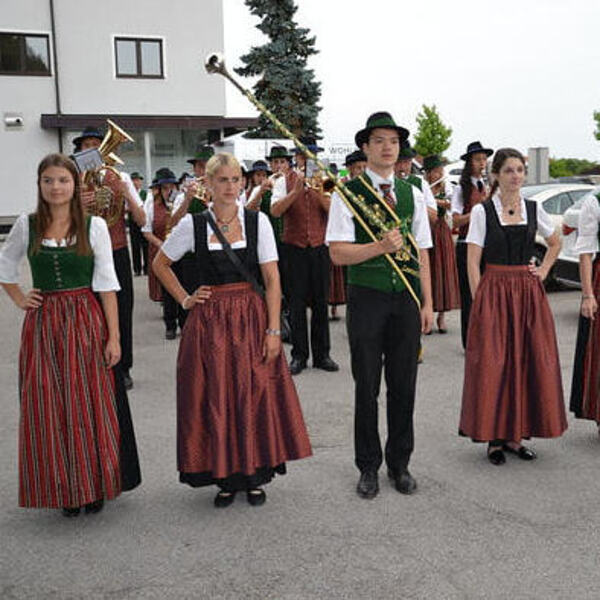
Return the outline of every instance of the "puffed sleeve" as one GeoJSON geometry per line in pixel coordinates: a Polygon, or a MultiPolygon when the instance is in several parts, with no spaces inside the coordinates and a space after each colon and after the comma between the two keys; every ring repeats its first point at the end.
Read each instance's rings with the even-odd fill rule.
{"type": "Polygon", "coordinates": [[[15,222],[9,233],[4,243],[0,248],[0,283],[19,283],[19,267],[22,260],[26,254],[29,241],[29,220],[27,215],[21,215],[15,222]]]}
{"type": "Polygon", "coordinates": [[[141,229],[142,232],[152,233],[152,225],[154,217],[153,213],[154,211],[154,197],[150,194],[146,199],[144,203],[144,210],[146,218],[145,224],[141,229]]]}
{"type": "Polygon", "coordinates": [[[462,197],[462,189],[460,185],[456,185],[453,192],[451,202],[451,212],[457,214],[462,215],[464,208],[464,203],[462,197]]]}
{"type": "Polygon", "coordinates": [[[426,207],[437,211],[437,203],[434,197],[430,185],[424,178],[422,181],[422,191],[425,201],[426,207]]]}
{"type": "Polygon", "coordinates": [[[130,195],[134,201],[139,207],[143,207],[143,202],[138,192],[133,183],[129,174],[121,171],[120,175],[121,179],[126,183],[127,188],[130,195]]]}
{"type": "Polygon", "coordinates": [[[577,254],[591,254],[599,252],[598,236],[600,219],[600,203],[594,194],[589,194],[582,203],[578,224],[577,240],[575,250],[577,254]]]}
{"type": "Polygon", "coordinates": [[[194,252],[195,248],[194,231],[193,219],[191,213],[184,216],[172,230],[168,238],[161,246],[162,251],[171,261],[175,262],[179,260],[188,252],[194,252]]]}
{"type": "Polygon", "coordinates": [[[94,255],[94,267],[92,281],[92,290],[98,292],[118,291],[121,289],[117,278],[114,265],[111,241],[107,225],[105,220],[99,217],[92,217],[90,228],[90,242],[94,255]]]}
{"type": "Polygon", "coordinates": [[[353,215],[339,195],[337,191],[332,194],[325,239],[327,244],[331,242],[355,242],[355,229],[353,215]]]}
{"type": "Polygon", "coordinates": [[[482,204],[476,204],[471,211],[470,223],[468,233],[465,242],[474,244],[484,248],[486,233],[486,219],[485,210],[482,204]]]}
{"type": "Polygon", "coordinates": [[[555,226],[550,217],[540,203],[537,203],[537,230],[540,235],[545,239],[549,238],[555,231],[555,226]]]}
{"type": "Polygon", "coordinates": [[[424,195],[415,187],[412,188],[414,203],[414,207],[412,223],[412,233],[419,248],[421,249],[425,249],[433,247],[430,225],[426,209],[426,203],[424,195]]]}
{"type": "Polygon", "coordinates": [[[278,260],[278,253],[274,234],[272,226],[266,214],[259,212],[258,215],[258,239],[257,252],[259,265],[261,264],[278,260]]]}

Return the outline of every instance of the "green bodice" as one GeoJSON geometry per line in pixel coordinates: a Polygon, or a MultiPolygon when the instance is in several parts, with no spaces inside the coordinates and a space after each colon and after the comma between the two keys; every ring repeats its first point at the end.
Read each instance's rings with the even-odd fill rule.
{"type": "Polygon", "coordinates": [[[270,208],[272,196],[272,192],[268,190],[264,192],[261,200],[260,211],[265,213],[268,216],[274,232],[275,238],[279,245],[283,231],[283,217],[273,217],[270,212],[270,208]]]}
{"type": "MultiPolygon", "coordinates": [[[[45,291],[60,291],[91,287],[94,267],[94,255],[77,255],[74,246],[62,247],[50,247],[42,245],[37,253],[32,253],[33,244],[35,237],[35,216],[29,215],[29,243],[27,255],[32,274],[33,287],[45,291]]],[[[92,217],[88,215],[87,220],[88,236],[92,217]]]]}

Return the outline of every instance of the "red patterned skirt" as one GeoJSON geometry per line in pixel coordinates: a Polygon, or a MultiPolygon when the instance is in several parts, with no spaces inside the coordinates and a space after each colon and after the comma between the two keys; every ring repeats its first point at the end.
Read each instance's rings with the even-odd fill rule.
{"type": "Polygon", "coordinates": [[[90,288],[77,290],[45,293],[42,307],[28,310],[23,325],[19,365],[20,410],[19,445],[19,506],[43,508],[78,507],[98,500],[115,498],[122,490],[119,459],[120,437],[112,371],[105,365],[103,352],[107,333],[103,313],[90,288]]]}
{"type": "Polygon", "coordinates": [[[329,294],[328,304],[333,306],[346,304],[346,285],[344,267],[330,263],[329,294]]]}
{"type": "Polygon", "coordinates": [[[524,438],[537,437],[547,438],[560,436],[567,428],[560,369],[553,317],[541,281],[529,273],[527,266],[487,265],[471,308],[467,341],[460,432],[476,441],[519,441],[524,438]]]}
{"type": "MultiPolygon", "coordinates": [[[[593,420],[600,423],[600,314],[593,321],[580,315],[577,339],[571,392],[570,409],[578,418],[593,420]]],[[[595,297],[600,299],[600,258],[597,258],[594,264],[593,277],[593,289],[595,297]]]]}
{"type": "Polygon", "coordinates": [[[266,307],[263,299],[245,282],[212,287],[212,297],[203,304],[196,305],[189,314],[181,337],[177,367],[177,451],[180,480],[193,486],[216,484],[228,490],[248,489],[267,483],[276,472],[284,473],[286,461],[311,456],[311,449],[298,398],[283,351],[272,364],[266,366],[261,355],[267,322],[266,307]]]}
{"type": "Polygon", "coordinates": [[[157,254],[158,254],[159,248],[153,244],[149,243],[148,246],[148,261],[149,265],[148,274],[148,282],[149,296],[152,301],[159,302],[163,300],[163,289],[161,284],[154,272],[152,267],[152,263],[157,254]]]}
{"type": "Polygon", "coordinates": [[[430,251],[430,265],[433,301],[433,312],[444,312],[460,308],[460,292],[454,245],[450,228],[443,218],[438,218],[432,229],[433,246],[430,251]]]}

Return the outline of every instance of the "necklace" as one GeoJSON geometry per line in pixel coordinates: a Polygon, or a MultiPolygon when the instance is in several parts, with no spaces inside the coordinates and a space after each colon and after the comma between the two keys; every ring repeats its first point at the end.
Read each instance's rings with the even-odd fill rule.
{"type": "Polygon", "coordinates": [[[237,216],[237,210],[236,213],[228,220],[223,220],[218,217],[217,218],[217,222],[220,226],[221,231],[224,233],[228,233],[230,229],[230,225],[234,220],[237,216]]]}

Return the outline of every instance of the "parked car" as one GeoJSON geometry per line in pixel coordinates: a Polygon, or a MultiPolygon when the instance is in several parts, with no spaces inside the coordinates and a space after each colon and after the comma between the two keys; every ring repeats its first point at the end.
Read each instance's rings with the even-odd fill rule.
{"type": "Polygon", "coordinates": [[[579,217],[582,205],[586,197],[590,194],[596,195],[600,194],[600,186],[583,195],[570,207],[565,212],[563,216],[562,231],[561,230],[563,243],[562,248],[554,268],[555,276],[556,280],[570,287],[581,287],[579,269],[579,256],[575,252],[575,248],[578,232],[579,217]]]}
{"type": "MultiPolygon", "coordinates": [[[[584,196],[594,189],[594,186],[586,184],[562,184],[551,183],[545,184],[525,186],[521,189],[525,198],[539,202],[550,216],[559,232],[563,237],[563,214],[584,196]]],[[[560,283],[576,283],[570,280],[574,273],[569,272],[569,278],[562,277],[565,265],[561,264],[560,270],[556,263],[545,282],[550,286],[560,283]]],[[[543,260],[547,246],[545,241],[539,234],[536,238],[536,256],[539,262],[543,260]]],[[[572,271],[572,264],[568,266],[572,271]]]]}

